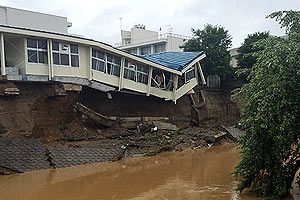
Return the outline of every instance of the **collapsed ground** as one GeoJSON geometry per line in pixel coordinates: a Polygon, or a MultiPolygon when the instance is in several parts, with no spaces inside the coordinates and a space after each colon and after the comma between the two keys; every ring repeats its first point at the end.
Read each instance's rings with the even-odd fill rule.
{"type": "Polygon", "coordinates": [[[81,91],[75,86],[56,84],[28,83],[1,83],[3,89],[14,88],[13,91],[19,90],[18,95],[14,94],[13,96],[3,93],[0,99],[1,116],[0,133],[0,168],[1,174],[6,174],[51,168],[65,167],[83,164],[124,159],[125,157],[152,155],[165,151],[178,151],[188,148],[200,148],[234,141],[236,137],[240,132],[236,125],[238,118],[238,108],[219,90],[204,90],[198,95],[184,96],[176,104],[153,97],[148,97],[127,93],[113,92],[109,94],[86,88],[81,91]]]}

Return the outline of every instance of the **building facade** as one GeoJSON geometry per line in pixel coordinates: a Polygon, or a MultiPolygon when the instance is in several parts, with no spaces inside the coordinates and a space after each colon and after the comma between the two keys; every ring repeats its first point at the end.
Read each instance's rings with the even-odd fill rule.
{"type": "Polygon", "coordinates": [[[72,26],[72,23],[68,22],[66,17],[59,16],[42,13],[25,10],[15,8],[7,7],[0,6],[0,25],[4,25],[14,27],[19,27],[36,30],[46,31],[60,33],[64,34],[68,34],[68,28],[72,26]]]}
{"type": "Polygon", "coordinates": [[[201,82],[205,83],[200,64],[200,62],[206,55],[202,52],[194,55],[179,65],[176,63],[162,62],[158,59],[155,60],[130,54],[98,41],[74,36],[36,30],[0,25],[0,59],[2,80],[15,81],[20,81],[57,82],[79,84],[85,86],[91,87],[104,92],[113,91],[130,91],[148,96],[151,95],[168,100],[175,101],[187,93],[201,82]]]}
{"type": "Polygon", "coordinates": [[[233,48],[229,50],[230,56],[231,56],[230,65],[234,68],[238,68],[238,62],[237,58],[239,54],[238,50],[240,49],[238,48],[233,48]]]}
{"type": "Polygon", "coordinates": [[[115,45],[117,48],[121,49],[133,54],[142,55],[152,54],[156,53],[165,52],[181,52],[184,50],[179,46],[182,46],[190,37],[170,33],[160,34],[155,31],[146,30],[144,25],[136,25],[129,31],[121,30],[121,36],[122,42],[115,45]]]}

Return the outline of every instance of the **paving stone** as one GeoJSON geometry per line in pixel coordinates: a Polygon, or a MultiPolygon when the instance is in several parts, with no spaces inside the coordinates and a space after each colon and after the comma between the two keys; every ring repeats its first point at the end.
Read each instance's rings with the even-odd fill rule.
{"type": "Polygon", "coordinates": [[[47,161],[46,150],[41,140],[37,139],[22,139],[0,138],[0,166],[2,166],[16,171],[23,172],[37,170],[50,168],[49,162],[47,161]]]}
{"type": "Polygon", "coordinates": [[[49,155],[52,159],[52,163],[58,168],[62,167],[77,166],[75,165],[89,164],[93,163],[110,161],[112,160],[122,152],[122,148],[116,149],[108,149],[105,147],[84,147],[80,148],[68,147],[53,147],[49,148],[50,155],[49,155]]]}

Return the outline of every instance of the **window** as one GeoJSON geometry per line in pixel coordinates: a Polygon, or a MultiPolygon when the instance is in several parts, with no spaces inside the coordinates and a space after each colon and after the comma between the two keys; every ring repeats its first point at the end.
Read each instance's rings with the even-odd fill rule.
{"type": "Polygon", "coordinates": [[[42,40],[36,39],[27,38],[27,46],[28,62],[33,63],[42,63],[47,64],[48,62],[47,44],[47,42],[46,40],[42,40]]]}
{"type": "Polygon", "coordinates": [[[79,67],[79,52],[78,45],[72,44],[65,44],[57,42],[53,42],[52,44],[53,56],[53,62],[55,65],[66,66],[79,67]]]}
{"type": "Polygon", "coordinates": [[[105,62],[106,64],[105,57],[105,53],[101,51],[97,50],[93,48],[92,51],[92,69],[99,71],[105,72],[105,62]]]}
{"type": "Polygon", "coordinates": [[[137,82],[143,83],[147,84],[148,82],[148,67],[144,66],[142,66],[138,65],[137,68],[137,82]]]}
{"type": "Polygon", "coordinates": [[[121,58],[111,54],[103,52],[103,51],[92,48],[92,69],[103,72],[107,74],[116,76],[120,76],[120,70],[121,62],[121,58]]]}
{"type": "Polygon", "coordinates": [[[133,49],[128,49],[127,52],[133,54],[137,54],[137,49],[135,48],[133,49]]]}
{"type": "Polygon", "coordinates": [[[129,62],[126,59],[124,69],[124,78],[138,82],[146,84],[148,83],[148,74],[149,68],[145,66],[133,64],[129,62]]]}
{"type": "Polygon", "coordinates": [[[189,69],[186,73],[185,71],[185,81],[186,83],[190,81],[191,79],[195,78],[195,68],[193,68],[189,69]]]}
{"type": "Polygon", "coordinates": [[[154,53],[165,52],[166,50],[166,46],[163,42],[162,44],[158,44],[154,46],[154,53]]]}
{"type": "Polygon", "coordinates": [[[141,55],[151,54],[151,46],[144,46],[146,47],[141,47],[141,55]]]}
{"type": "Polygon", "coordinates": [[[121,62],[121,58],[115,56],[110,54],[106,54],[107,60],[107,68],[106,73],[111,75],[120,76],[120,70],[121,62]]]}

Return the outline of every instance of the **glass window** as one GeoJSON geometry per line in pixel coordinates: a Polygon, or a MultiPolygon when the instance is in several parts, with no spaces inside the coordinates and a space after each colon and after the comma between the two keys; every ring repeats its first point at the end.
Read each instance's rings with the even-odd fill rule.
{"type": "Polygon", "coordinates": [[[28,62],[38,63],[37,55],[37,51],[33,50],[28,50],[28,62]]]}
{"type": "Polygon", "coordinates": [[[28,62],[33,63],[39,63],[44,64],[48,63],[47,43],[47,41],[45,40],[37,39],[27,38],[27,50],[28,62]]]}
{"type": "Polygon", "coordinates": [[[64,65],[68,66],[69,64],[69,55],[67,54],[60,54],[60,62],[61,60],[60,64],[63,65],[64,65]]]}
{"type": "Polygon", "coordinates": [[[58,65],[60,64],[59,53],[53,53],[53,64],[58,65]]]}
{"type": "Polygon", "coordinates": [[[118,76],[119,78],[120,74],[120,66],[115,65],[112,69],[111,74],[112,75],[118,76]]]}
{"type": "Polygon", "coordinates": [[[107,61],[109,62],[113,62],[113,55],[109,54],[105,54],[107,55],[107,61]]]}
{"type": "Polygon", "coordinates": [[[37,48],[37,40],[28,38],[27,41],[27,47],[32,48],[37,48]]]}
{"type": "Polygon", "coordinates": [[[128,49],[127,52],[133,54],[137,54],[137,49],[135,48],[133,49],[128,49]]]}
{"type": "Polygon", "coordinates": [[[72,44],[68,44],[56,42],[54,42],[52,43],[53,55],[53,63],[57,65],[64,66],[79,67],[79,50],[78,45],[72,44]]]}
{"type": "Polygon", "coordinates": [[[94,59],[92,59],[92,69],[103,72],[105,72],[105,63],[102,61],[94,59]]]}
{"type": "Polygon", "coordinates": [[[146,84],[148,83],[148,74],[149,68],[146,66],[135,64],[133,64],[127,61],[127,60],[125,61],[124,72],[124,78],[132,80],[138,82],[146,84]]]}
{"type": "Polygon", "coordinates": [[[195,78],[195,70],[196,69],[192,68],[190,69],[186,72],[185,73],[185,82],[189,82],[191,79],[195,78]]]}
{"type": "Polygon", "coordinates": [[[48,63],[48,56],[47,52],[39,51],[38,50],[38,55],[39,61],[37,62],[42,63],[48,63]]]}
{"type": "Polygon", "coordinates": [[[79,59],[78,55],[71,55],[71,66],[75,67],[79,67],[79,59]]]}
{"type": "Polygon", "coordinates": [[[59,51],[59,43],[57,42],[52,42],[52,50],[59,51]]]}
{"type": "Polygon", "coordinates": [[[116,56],[112,54],[106,53],[100,50],[93,48],[92,51],[92,69],[103,72],[107,74],[116,76],[120,76],[120,70],[121,62],[121,58],[116,56]]]}
{"type": "Polygon", "coordinates": [[[154,46],[154,53],[165,52],[166,50],[166,46],[163,42],[162,44],[158,44],[154,46]]]}
{"type": "Polygon", "coordinates": [[[146,47],[141,47],[141,55],[151,54],[151,46],[144,46],[146,47]]]}
{"type": "Polygon", "coordinates": [[[79,53],[78,50],[78,45],[70,45],[71,49],[71,53],[79,54],[77,53],[79,53]]]}
{"type": "Polygon", "coordinates": [[[38,40],[38,48],[41,49],[46,49],[47,51],[47,41],[45,40],[38,40]]]}

